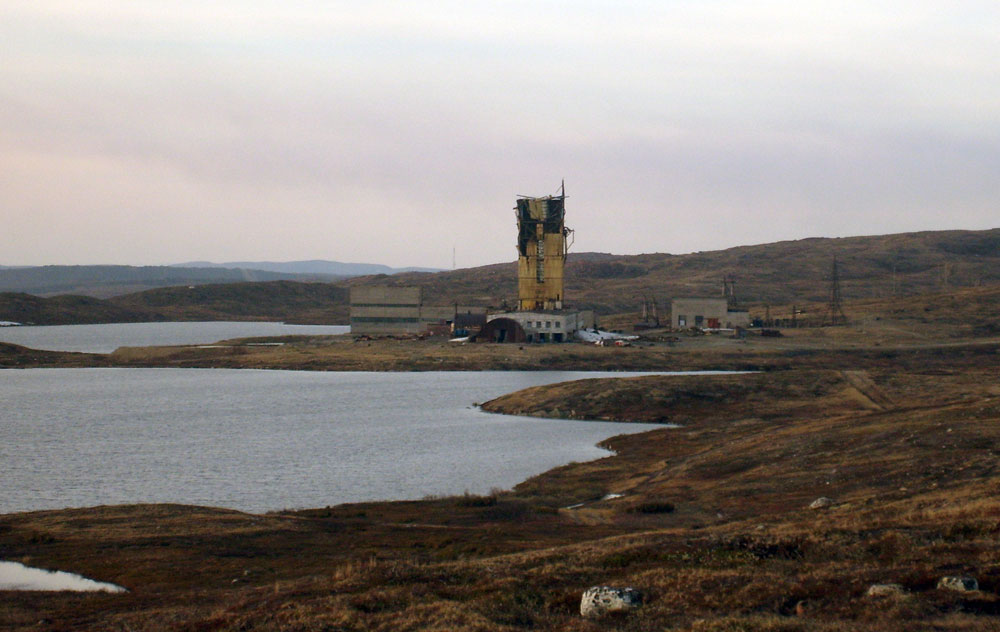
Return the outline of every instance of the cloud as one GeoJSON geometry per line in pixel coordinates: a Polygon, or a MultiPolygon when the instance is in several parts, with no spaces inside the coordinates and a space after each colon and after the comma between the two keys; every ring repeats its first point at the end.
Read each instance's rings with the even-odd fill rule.
{"type": "Polygon", "coordinates": [[[466,265],[512,259],[510,208],[515,194],[549,194],[564,176],[571,195],[568,220],[577,225],[579,247],[620,252],[697,250],[782,238],[935,228],[983,228],[995,222],[990,207],[1000,131],[1000,79],[992,51],[1000,45],[1000,8],[978,1],[945,8],[938,3],[646,2],[459,3],[222,1],[168,5],[142,0],[119,6],[87,0],[80,2],[12,2],[0,9],[5,63],[0,69],[0,165],[7,167],[0,205],[23,233],[0,243],[10,263],[98,261],[114,252],[117,262],[148,263],[189,259],[336,258],[400,264],[448,265],[453,244],[473,244],[466,265]],[[81,214],[89,221],[66,220],[77,232],[55,236],[51,218],[81,214]],[[122,234],[127,217],[129,242],[110,248],[104,236],[122,234]],[[380,239],[354,238],[374,230],[380,239]]]}

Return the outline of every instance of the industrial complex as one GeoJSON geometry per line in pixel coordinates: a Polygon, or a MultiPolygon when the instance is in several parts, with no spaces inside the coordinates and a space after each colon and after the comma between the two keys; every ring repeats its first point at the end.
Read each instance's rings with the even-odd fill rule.
{"type": "MultiPolygon", "coordinates": [[[[570,308],[566,301],[564,280],[567,255],[572,243],[573,231],[565,226],[565,185],[558,194],[541,197],[520,196],[516,201],[518,294],[516,310],[490,312],[483,306],[424,305],[420,287],[376,286],[354,286],[351,291],[351,332],[362,335],[415,335],[436,334],[464,336],[475,342],[566,342],[578,337],[591,338],[577,333],[595,329],[597,325],[594,311],[570,308]]],[[[727,298],[677,298],[671,304],[671,328],[729,329],[750,326],[749,313],[732,307],[727,285],[727,298]]]]}
{"type": "Polygon", "coordinates": [[[518,255],[518,311],[491,314],[486,327],[477,339],[487,341],[561,342],[569,340],[579,330],[596,327],[594,312],[564,309],[564,272],[572,231],[565,226],[565,189],[563,185],[559,196],[520,197],[515,208],[518,231],[517,247],[518,255]]]}

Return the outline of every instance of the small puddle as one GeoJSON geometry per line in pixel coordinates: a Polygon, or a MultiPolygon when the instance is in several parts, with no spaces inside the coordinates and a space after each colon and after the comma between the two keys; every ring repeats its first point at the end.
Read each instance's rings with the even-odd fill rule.
{"type": "Polygon", "coordinates": [[[109,583],[95,581],[75,574],[61,571],[50,571],[25,566],[19,563],[0,561],[0,590],[25,591],[66,591],[89,592],[100,591],[116,593],[128,592],[125,588],[109,583]]]}

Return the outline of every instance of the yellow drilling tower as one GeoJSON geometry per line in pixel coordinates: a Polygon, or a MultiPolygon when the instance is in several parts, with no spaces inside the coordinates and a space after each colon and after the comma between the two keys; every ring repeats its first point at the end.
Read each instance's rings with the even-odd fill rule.
{"type": "Polygon", "coordinates": [[[560,196],[522,197],[517,200],[516,213],[518,228],[518,311],[547,310],[559,310],[563,309],[564,267],[569,245],[566,239],[573,233],[564,225],[565,201],[565,190],[563,185],[560,196]]]}

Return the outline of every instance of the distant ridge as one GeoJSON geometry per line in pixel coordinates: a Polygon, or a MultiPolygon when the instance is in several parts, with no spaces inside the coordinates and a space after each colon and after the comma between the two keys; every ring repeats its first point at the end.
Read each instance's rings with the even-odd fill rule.
{"type": "Polygon", "coordinates": [[[107,298],[163,287],[241,282],[261,282],[285,280],[303,282],[336,282],[350,277],[435,272],[434,268],[393,268],[386,265],[313,260],[286,262],[230,262],[226,263],[194,262],[162,266],[82,265],[0,266],[0,292],[21,292],[39,296],[52,296],[69,294],[107,298]]]}
{"type": "Polygon", "coordinates": [[[155,288],[188,285],[200,285],[210,283],[251,282],[286,280],[305,282],[312,281],[339,281],[343,276],[312,274],[298,274],[253,270],[242,270],[222,268],[177,268],[169,266],[141,266],[95,265],[73,266],[49,265],[34,267],[0,269],[0,292],[20,292],[41,296],[72,294],[103,298],[127,294],[155,288]]]}
{"type": "Polygon", "coordinates": [[[270,261],[235,261],[224,263],[213,263],[209,261],[195,261],[164,266],[91,265],[0,266],[0,292],[22,292],[39,296],[52,296],[68,294],[106,298],[158,288],[179,285],[203,285],[207,283],[229,283],[271,281],[329,282],[340,281],[349,277],[414,273],[439,272],[434,268],[398,268],[372,263],[342,263],[338,261],[313,260],[280,262],[270,261]]]}
{"type": "MultiPolygon", "coordinates": [[[[739,304],[745,307],[787,306],[827,302],[833,256],[838,257],[842,296],[845,300],[878,299],[889,302],[923,294],[946,296],[969,291],[993,297],[992,288],[1000,287],[1000,229],[977,231],[945,231],[839,238],[813,238],[677,255],[669,254],[615,255],[603,253],[570,253],[566,268],[566,299],[575,308],[592,309],[603,315],[636,312],[644,300],[654,299],[665,312],[671,298],[686,296],[722,296],[723,278],[732,278],[739,304]]],[[[69,293],[64,287],[88,283],[112,297],[105,306],[84,301],[32,302],[23,295],[6,294],[0,282],[0,320],[46,324],[81,322],[110,322],[110,318],[134,320],[278,319],[293,322],[321,324],[347,323],[349,288],[358,285],[419,285],[428,304],[468,304],[501,308],[516,301],[517,283],[516,261],[471,268],[430,273],[379,273],[347,279],[328,275],[297,275],[250,269],[161,267],[145,268],[59,266],[0,271],[0,280],[58,270],[64,286],[45,285],[48,295],[69,293]],[[276,275],[287,280],[266,284],[276,275]],[[66,280],[73,273],[90,277],[66,280]],[[135,293],[154,284],[158,289],[135,293]],[[211,274],[224,276],[215,280],[205,280],[211,274]]],[[[984,303],[983,314],[995,321],[995,308],[984,303]]]]}
{"type": "Polygon", "coordinates": [[[318,274],[347,277],[381,274],[389,275],[408,272],[438,272],[442,269],[422,267],[416,267],[394,268],[383,264],[349,263],[326,260],[306,260],[286,262],[254,261],[244,261],[217,263],[202,261],[174,264],[170,267],[195,268],[214,268],[247,269],[294,274],[318,274]]]}

